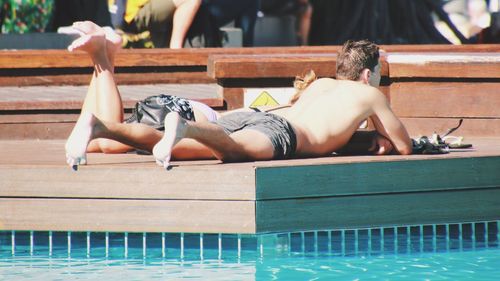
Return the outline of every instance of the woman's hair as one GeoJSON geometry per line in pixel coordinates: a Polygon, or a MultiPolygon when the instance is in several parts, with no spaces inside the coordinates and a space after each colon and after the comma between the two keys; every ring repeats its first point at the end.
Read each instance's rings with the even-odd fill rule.
{"type": "Polygon", "coordinates": [[[296,92],[291,98],[289,101],[290,104],[294,104],[300,97],[304,90],[313,82],[318,78],[313,70],[309,70],[305,75],[296,77],[294,83],[294,87],[296,91],[296,92]]]}
{"type": "Polygon", "coordinates": [[[348,40],[343,46],[341,50],[338,54],[336,68],[336,79],[347,80],[351,80],[355,81],[359,79],[361,74],[362,70],[366,68],[374,72],[374,70],[379,61],[379,47],[375,44],[367,40],[356,41],[348,40]]]}

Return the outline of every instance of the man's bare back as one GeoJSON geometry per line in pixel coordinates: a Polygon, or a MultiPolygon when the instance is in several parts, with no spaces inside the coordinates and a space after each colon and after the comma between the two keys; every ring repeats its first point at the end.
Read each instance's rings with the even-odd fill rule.
{"type": "Polygon", "coordinates": [[[396,149],[401,153],[407,154],[411,150],[410,139],[401,123],[392,112],[384,95],[377,89],[368,85],[352,81],[323,78],[315,81],[308,87],[297,102],[287,110],[279,111],[275,113],[284,117],[291,123],[297,136],[297,144],[296,155],[300,157],[323,156],[336,151],[347,143],[362,121],[372,116],[379,132],[395,142],[396,149]]]}

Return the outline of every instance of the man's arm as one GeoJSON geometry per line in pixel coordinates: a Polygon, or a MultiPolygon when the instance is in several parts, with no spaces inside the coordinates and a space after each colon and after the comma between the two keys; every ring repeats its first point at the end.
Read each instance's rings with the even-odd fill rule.
{"type": "Polygon", "coordinates": [[[371,117],[377,132],[390,140],[396,150],[399,154],[408,155],[412,153],[412,144],[408,132],[402,123],[392,111],[388,102],[384,95],[377,90],[377,94],[374,95],[373,106],[374,115],[371,117]]]}
{"type": "Polygon", "coordinates": [[[388,139],[381,135],[377,131],[373,131],[357,130],[353,135],[349,141],[342,149],[338,151],[340,154],[351,155],[369,155],[373,154],[380,155],[386,155],[391,153],[394,149],[391,142],[388,139]]]}

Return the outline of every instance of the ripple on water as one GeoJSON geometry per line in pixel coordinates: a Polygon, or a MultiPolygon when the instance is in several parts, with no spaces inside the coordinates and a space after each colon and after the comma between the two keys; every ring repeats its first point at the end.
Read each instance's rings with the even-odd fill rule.
{"type": "Polygon", "coordinates": [[[500,248],[473,251],[421,254],[417,255],[391,255],[367,257],[346,257],[326,255],[304,257],[296,255],[239,260],[237,259],[191,261],[172,259],[108,259],[86,258],[47,258],[36,256],[26,257],[2,255],[0,251],[0,280],[41,280],[96,279],[115,280],[178,279],[188,277],[195,280],[291,280],[330,280],[336,278],[354,280],[379,280],[383,279],[400,280],[496,280],[500,273],[498,262],[500,258],[500,248]]]}

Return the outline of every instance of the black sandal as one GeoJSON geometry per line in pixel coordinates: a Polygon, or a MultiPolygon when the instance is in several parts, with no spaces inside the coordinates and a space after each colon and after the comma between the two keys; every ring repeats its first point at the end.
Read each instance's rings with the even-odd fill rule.
{"type": "Polygon", "coordinates": [[[458,125],[455,127],[448,130],[443,136],[444,137],[437,136],[439,140],[443,143],[446,143],[450,149],[457,149],[472,148],[472,144],[468,143],[463,143],[464,136],[451,136],[450,134],[455,131],[462,125],[464,119],[460,119],[458,125]]]}
{"type": "Polygon", "coordinates": [[[429,139],[427,136],[423,136],[417,139],[412,139],[413,145],[413,154],[442,154],[449,153],[449,149],[456,149],[471,148],[473,144],[462,143],[463,137],[450,136],[450,134],[458,129],[463,123],[463,119],[460,119],[458,125],[450,129],[441,137],[439,134],[435,133],[429,139]],[[451,140],[453,141],[446,141],[451,140]]]}

